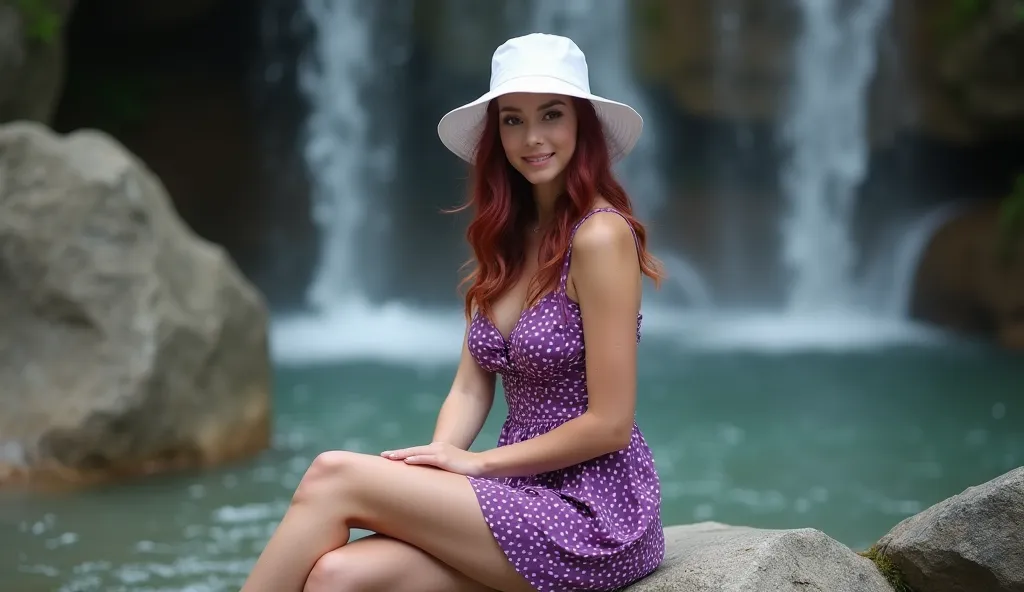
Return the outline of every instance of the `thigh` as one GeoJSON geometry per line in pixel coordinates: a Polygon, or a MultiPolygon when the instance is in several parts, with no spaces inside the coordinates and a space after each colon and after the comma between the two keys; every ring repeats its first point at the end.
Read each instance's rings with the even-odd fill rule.
{"type": "Polygon", "coordinates": [[[418,548],[395,539],[377,534],[360,539],[328,553],[317,562],[308,578],[304,592],[335,592],[350,591],[373,592],[493,592],[493,590],[474,581],[418,548]]]}
{"type": "Polygon", "coordinates": [[[319,455],[309,472],[331,477],[319,481],[338,488],[338,498],[346,500],[344,516],[348,526],[370,530],[413,545],[474,580],[502,592],[532,592],[533,588],[514,569],[497,543],[486,521],[470,483],[465,476],[426,466],[414,466],[372,455],[335,451],[319,455]]]}

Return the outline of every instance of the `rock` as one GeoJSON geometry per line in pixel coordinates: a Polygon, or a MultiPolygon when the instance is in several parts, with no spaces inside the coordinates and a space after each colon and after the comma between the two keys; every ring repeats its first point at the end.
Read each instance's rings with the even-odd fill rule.
{"type": "MultiPolygon", "coordinates": [[[[686,112],[713,119],[739,121],[751,124],[777,125],[790,103],[798,67],[796,57],[803,34],[805,18],[796,2],[723,2],[719,0],[637,0],[631,4],[634,10],[635,68],[645,83],[674,99],[676,105],[686,112]]],[[[903,96],[904,89],[900,80],[906,76],[899,54],[888,48],[888,39],[896,34],[898,20],[894,16],[879,23],[876,45],[884,48],[873,56],[872,75],[866,84],[867,134],[873,146],[891,142],[899,129],[910,123],[913,113],[903,96]]]]}
{"type": "Polygon", "coordinates": [[[773,120],[786,100],[784,92],[790,82],[794,67],[792,55],[800,26],[800,17],[793,3],[770,3],[746,2],[723,7],[721,0],[701,0],[682,2],[674,0],[639,0],[633,5],[634,13],[637,69],[645,77],[670,93],[684,110],[704,116],[756,121],[773,120]]]}
{"type": "Polygon", "coordinates": [[[662,565],[652,575],[626,589],[632,592],[784,592],[893,592],[891,588],[872,561],[863,557],[819,531],[813,529],[771,530],[731,526],[710,522],[666,528],[667,555],[662,565]]]}
{"type": "Polygon", "coordinates": [[[53,116],[63,88],[65,63],[62,31],[75,3],[70,0],[34,0],[26,4],[36,7],[30,14],[19,9],[20,3],[0,2],[0,123],[21,119],[50,122],[53,116]]]}
{"type": "Polygon", "coordinates": [[[181,222],[161,184],[141,162],[104,133],[88,130],[60,137],[39,123],[19,122],[0,127],[0,334],[0,484],[61,485],[87,484],[121,476],[220,463],[265,449],[270,438],[270,369],[267,338],[268,311],[261,295],[243,278],[221,248],[201,240],[181,222]]]}
{"type": "Polygon", "coordinates": [[[985,483],[968,489],[900,522],[878,542],[878,549],[901,570],[904,582],[914,589],[925,592],[1024,592],[1024,466],[985,483]]]}
{"type": "Polygon", "coordinates": [[[1024,70],[1020,66],[1020,56],[1024,54],[1024,19],[1020,15],[1019,0],[993,0],[975,4],[974,12],[964,13],[969,4],[955,0],[910,0],[904,32],[907,72],[911,81],[908,87],[918,108],[921,125],[929,134],[948,141],[968,143],[1011,136],[1019,138],[1024,130],[1024,70]]]}
{"type": "Polygon", "coordinates": [[[991,202],[965,209],[937,230],[922,255],[915,276],[909,313],[915,318],[957,331],[992,339],[1007,348],[1024,351],[1024,240],[1019,240],[1008,258],[1002,257],[999,242],[999,203],[991,202]]]}
{"type": "MultiPolygon", "coordinates": [[[[912,0],[891,3],[890,15],[875,38],[874,71],[870,87],[868,119],[869,135],[875,145],[892,141],[895,134],[907,128],[941,140],[961,144],[1020,137],[1024,129],[1024,72],[1019,65],[1024,46],[1024,19],[1019,18],[1019,0],[995,0],[971,3],[958,0],[912,0]],[[960,14],[970,4],[977,7],[977,14],[960,14]]],[[[791,93],[795,68],[794,54],[804,25],[796,3],[726,2],[719,0],[637,0],[631,4],[634,11],[635,69],[646,83],[672,99],[681,110],[701,116],[757,123],[776,122],[791,93]]]]}

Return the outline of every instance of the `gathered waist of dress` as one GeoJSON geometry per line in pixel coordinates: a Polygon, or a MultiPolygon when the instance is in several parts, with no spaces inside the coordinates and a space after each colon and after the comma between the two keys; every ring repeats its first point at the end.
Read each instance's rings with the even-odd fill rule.
{"type": "MultiPolygon", "coordinates": [[[[548,426],[553,428],[583,415],[584,410],[559,416],[541,416],[534,414],[529,414],[527,410],[510,410],[504,423],[508,425],[533,426],[548,426]]],[[[635,431],[638,427],[634,420],[633,426],[635,431]]]]}
{"type": "Polygon", "coordinates": [[[581,416],[585,410],[581,410],[577,412],[568,412],[563,415],[558,416],[538,415],[535,410],[524,409],[522,410],[510,409],[506,418],[506,424],[525,425],[545,425],[556,426],[581,416]]]}

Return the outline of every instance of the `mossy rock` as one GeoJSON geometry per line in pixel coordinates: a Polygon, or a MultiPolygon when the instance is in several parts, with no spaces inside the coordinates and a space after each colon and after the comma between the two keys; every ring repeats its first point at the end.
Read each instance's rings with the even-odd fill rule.
{"type": "Polygon", "coordinates": [[[895,592],[923,592],[912,589],[909,585],[904,582],[902,573],[892,560],[887,557],[877,544],[866,550],[858,552],[858,554],[872,561],[876,566],[895,592]]]}
{"type": "Polygon", "coordinates": [[[14,5],[22,17],[24,33],[26,40],[48,44],[53,43],[61,31],[63,20],[63,16],[57,8],[55,0],[14,0],[14,5]]]}

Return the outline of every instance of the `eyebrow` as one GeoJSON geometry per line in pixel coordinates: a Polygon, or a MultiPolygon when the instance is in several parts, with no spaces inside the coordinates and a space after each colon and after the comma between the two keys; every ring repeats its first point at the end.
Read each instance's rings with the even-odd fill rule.
{"type": "MultiPolygon", "coordinates": [[[[538,112],[539,111],[558,105],[564,106],[565,104],[561,99],[555,99],[544,103],[537,108],[538,112]]],[[[521,112],[521,109],[511,106],[505,106],[500,109],[500,112],[521,112]]]]}

